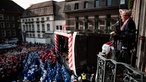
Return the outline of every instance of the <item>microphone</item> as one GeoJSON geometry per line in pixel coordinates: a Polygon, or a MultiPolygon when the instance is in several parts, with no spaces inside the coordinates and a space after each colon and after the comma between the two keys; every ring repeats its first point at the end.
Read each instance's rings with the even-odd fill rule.
{"type": "Polygon", "coordinates": [[[119,22],[118,20],[115,24],[111,25],[111,27],[119,25],[120,20],[119,22]]]}

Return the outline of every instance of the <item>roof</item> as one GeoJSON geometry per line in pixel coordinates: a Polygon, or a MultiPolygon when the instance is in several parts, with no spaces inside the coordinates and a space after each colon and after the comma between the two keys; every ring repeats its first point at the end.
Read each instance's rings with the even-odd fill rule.
{"type": "Polygon", "coordinates": [[[33,9],[46,7],[53,6],[53,1],[46,1],[44,2],[33,4],[29,7],[27,8],[29,9],[33,9]]]}
{"type": "Polygon", "coordinates": [[[37,16],[47,15],[51,15],[54,14],[54,8],[53,4],[54,6],[53,1],[47,1],[45,2],[34,4],[27,8],[25,12],[24,12],[22,17],[26,17],[37,16]]]}
{"type": "Polygon", "coordinates": [[[2,11],[2,10],[6,12],[12,13],[21,13],[25,10],[24,9],[13,1],[11,0],[1,0],[0,5],[0,11],[2,11]],[[14,12],[12,12],[12,11],[13,11],[14,12]]]}

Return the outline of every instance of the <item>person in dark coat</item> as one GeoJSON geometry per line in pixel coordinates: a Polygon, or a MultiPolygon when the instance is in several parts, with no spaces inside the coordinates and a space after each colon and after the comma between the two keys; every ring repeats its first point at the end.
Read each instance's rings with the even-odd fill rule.
{"type": "Polygon", "coordinates": [[[135,22],[132,20],[131,15],[131,10],[125,9],[120,9],[119,11],[122,23],[122,25],[119,29],[119,30],[111,32],[110,34],[115,36],[114,37],[118,40],[119,40],[120,48],[121,51],[123,47],[126,48],[127,48],[128,55],[126,55],[122,58],[118,59],[119,60],[122,62],[126,63],[131,64],[131,57],[130,50],[134,49],[136,45],[136,29],[135,22]]]}

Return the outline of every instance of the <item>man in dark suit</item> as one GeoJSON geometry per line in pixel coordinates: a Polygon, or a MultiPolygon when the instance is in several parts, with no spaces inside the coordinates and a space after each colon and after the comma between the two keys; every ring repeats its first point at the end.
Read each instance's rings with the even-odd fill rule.
{"type": "Polygon", "coordinates": [[[111,32],[110,34],[115,36],[119,41],[121,45],[120,45],[122,49],[122,47],[126,48],[126,49],[128,53],[129,54],[124,56],[126,57],[121,58],[120,61],[126,63],[131,64],[132,62],[131,61],[131,57],[130,50],[134,49],[136,45],[135,38],[136,40],[136,29],[135,22],[132,20],[131,15],[131,11],[126,9],[120,9],[119,11],[122,23],[122,25],[119,29],[119,30],[111,32]]]}

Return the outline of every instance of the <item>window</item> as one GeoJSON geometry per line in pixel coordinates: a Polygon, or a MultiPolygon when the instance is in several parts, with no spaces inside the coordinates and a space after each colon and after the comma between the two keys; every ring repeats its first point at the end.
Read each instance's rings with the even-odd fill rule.
{"type": "Polygon", "coordinates": [[[40,26],[41,25],[37,24],[37,30],[40,31],[40,26]]]}
{"type": "Polygon", "coordinates": [[[41,20],[44,21],[44,18],[42,16],[41,20]]]}
{"type": "Polygon", "coordinates": [[[106,27],[108,30],[109,25],[110,27],[110,22],[111,16],[109,13],[106,17],[106,27]]]}
{"type": "Polygon", "coordinates": [[[107,0],[107,6],[112,6],[112,0],[107,0]]]}
{"type": "Polygon", "coordinates": [[[95,29],[99,29],[98,28],[99,16],[97,14],[94,19],[95,27],[95,29]]]}
{"type": "Polygon", "coordinates": [[[5,20],[9,20],[9,16],[5,16],[5,20]]]}
{"type": "Polygon", "coordinates": [[[60,30],[62,30],[62,24],[60,27],[60,30]]]}
{"type": "Polygon", "coordinates": [[[50,31],[50,24],[47,24],[47,31],[50,31]]]}
{"type": "Polygon", "coordinates": [[[95,0],[95,7],[98,8],[99,8],[99,0],[95,0]]]}
{"type": "Polygon", "coordinates": [[[125,0],[120,0],[120,4],[125,4],[125,0]]]}
{"type": "Polygon", "coordinates": [[[1,22],[0,24],[0,28],[4,28],[5,26],[4,22],[1,22]]]}
{"type": "Polygon", "coordinates": [[[0,14],[0,20],[3,20],[3,16],[4,15],[0,14]]]}
{"type": "Polygon", "coordinates": [[[34,20],[32,17],[31,21],[33,22],[34,20]]]}
{"type": "Polygon", "coordinates": [[[76,25],[76,29],[79,29],[79,17],[76,17],[75,20],[76,25]]]}
{"type": "Polygon", "coordinates": [[[35,37],[35,34],[33,32],[32,37],[35,37]]]}
{"type": "Polygon", "coordinates": [[[15,17],[14,16],[10,17],[13,19],[11,20],[15,20],[15,17]]]}
{"type": "Polygon", "coordinates": [[[7,28],[10,28],[10,23],[6,23],[7,28]]]}
{"type": "Polygon", "coordinates": [[[16,31],[14,29],[12,32],[12,36],[16,36],[16,31]]]}
{"type": "Polygon", "coordinates": [[[45,19],[50,20],[50,18],[48,17],[45,19]]]}
{"type": "Polygon", "coordinates": [[[84,3],[84,8],[88,8],[88,2],[86,0],[84,3]]]}
{"type": "Polygon", "coordinates": [[[85,30],[86,29],[88,29],[88,16],[85,16],[84,21],[85,30]]]}
{"type": "Polygon", "coordinates": [[[6,35],[11,37],[12,35],[10,30],[8,30],[6,34],[6,35]]]}
{"type": "Polygon", "coordinates": [[[39,18],[37,18],[37,21],[39,21],[39,18]]]}
{"type": "Polygon", "coordinates": [[[32,31],[34,31],[34,25],[32,23],[32,31]]]}
{"type": "Polygon", "coordinates": [[[39,33],[38,36],[39,39],[41,37],[39,33]]]}
{"type": "Polygon", "coordinates": [[[56,26],[56,30],[59,30],[59,26],[56,26]]]}
{"type": "Polygon", "coordinates": [[[26,31],[28,31],[28,25],[26,23],[26,31]]]}
{"type": "Polygon", "coordinates": [[[30,22],[30,19],[27,20],[30,22]]]}
{"type": "Polygon", "coordinates": [[[0,31],[2,32],[2,36],[5,37],[6,36],[6,32],[4,31],[0,31]]]}
{"type": "Polygon", "coordinates": [[[26,31],[25,26],[24,24],[23,27],[23,31],[26,31]]]}
{"type": "Polygon", "coordinates": [[[33,31],[31,29],[31,24],[29,24],[29,31],[33,31]]]}
{"type": "Polygon", "coordinates": [[[12,27],[15,28],[15,24],[12,24],[12,27]]]}
{"type": "Polygon", "coordinates": [[[42,26],[42,31],[45,31],[45,27],[43,23],[42,26]]]}
{"type": "Polygon", "coordinates": [[[79,3],[75,3],[75,8],[74,6],[75,11],[77,9],[79,9],[79,3]]]}

